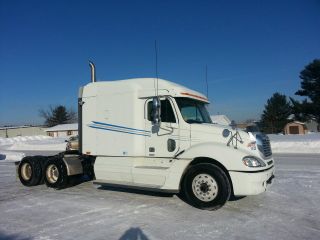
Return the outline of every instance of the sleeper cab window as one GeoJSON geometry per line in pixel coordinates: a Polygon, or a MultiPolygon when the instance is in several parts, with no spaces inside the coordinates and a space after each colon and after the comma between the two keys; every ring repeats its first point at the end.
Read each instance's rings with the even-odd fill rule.
{"type": "MultiPolygon", "coordinates": [[[[174,112],[171,104],[169,100],[168,99],[165,99],[161,100],[161,122],[163,122],[176,123],[176,120],[174,112]]],[[[147,106],[148,120],[151,121],[152,121],[152,100],[148,102],[147,106]]]]}

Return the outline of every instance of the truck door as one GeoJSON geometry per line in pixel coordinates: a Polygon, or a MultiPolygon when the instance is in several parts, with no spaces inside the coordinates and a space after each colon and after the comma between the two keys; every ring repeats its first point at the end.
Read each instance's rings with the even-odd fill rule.
{"type": "Polygon", "coordinates": [[[150,131],[150,135],[145,137],[145,157],[135,159],[132,174],[133,172],[133,179],[136,184],[141,184],[152,185],[155,187],[161,187],[165,182],[166,177],[172,164],[172,159],[179,150],[180,143],[179,140],[179,125],[177,115],[172,100],[168,97],[161,99],[161,122],[160,126],[155,126],[152,122],[151,112],[152,108],[152,99],[147,100],[145,104],[145,130],[150,131]]]}
{"type": "Polygon", "coordinates": [[[161,100],[161,122],[160,126],[157,126],[152,123],[152,118],[151,114],[152,108],[152,100],[147,101],[146,107],[146,111],[147,115],[145,121],[146,130],[151,132],[151,137],[146,137],[145,146],[146,157],[168,158],[172,158],[176,154],[179,149],[179,126],[175,111],[173,106],[174,106],[170,98],[165,98],[161,100]]]}

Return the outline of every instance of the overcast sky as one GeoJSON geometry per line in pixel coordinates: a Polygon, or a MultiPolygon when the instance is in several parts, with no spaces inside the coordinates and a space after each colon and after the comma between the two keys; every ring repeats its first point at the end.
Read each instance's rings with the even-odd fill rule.
{"type": "Polygon", "coordinates": [[[54,105],[62,104],[76,109],[78,88],[91,80],[87,60],[91,59],[96,63],[98,80],[112,80],[139,77],[154,77],[154,39],[158,42],[159,76],[205,93],[205,65],[208,65],[209,97],[212,104],[209,108],[212,114],[225,114],[231,119],[241,121],[251,118],[258,119],[268,98],[277,91],[293,97],[300,85],[299,72],[313,59],[320,58],[320,0],[257,1],[164,1],[120,1],[32,1],[0,0],[0,124],[37,124],[43,122],[38,114],[39,109],[54,105]]]}

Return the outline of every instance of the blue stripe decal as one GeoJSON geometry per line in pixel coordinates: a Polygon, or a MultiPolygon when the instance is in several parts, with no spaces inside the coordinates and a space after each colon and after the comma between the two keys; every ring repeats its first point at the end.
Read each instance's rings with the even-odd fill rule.
{"type": "Polygon", "coordinates": [[[107,128],[100,127],[92,125],[89,125],[89,127],[98,129],[112,131],[124,133],[136,135],[145,136],[149,136],[151,135],[140,133],[142,134],[131,132],[129,132],[118,130],[107,128]]]}
{"type": "Polygon", "coordinates": [[[151,131],[142,130],[133,128],[125,127],[117,125],[110,124],[104,123],[93,121],[92,121],[93,123],[107,126],[115,127],[125,129],[137,131],[147,133],[151,133],[151,131]]]}

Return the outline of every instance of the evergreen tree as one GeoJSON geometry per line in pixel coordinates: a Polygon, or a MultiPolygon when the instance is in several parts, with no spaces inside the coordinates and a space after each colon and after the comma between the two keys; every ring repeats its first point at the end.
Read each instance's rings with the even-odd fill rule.
{"type": "Polygon", "coordinates": [[[301,89],[294,94],[301,96],[306,96],[307,98],[301,103],[296,101],[294,105],[299,109],[301,115],[309,119],[314,117],[320,125],[320,59],[316,59],[306,66],[304,70],[300,72],[301,85],[301,89]]]}
{"type": "Polygon", "coordinates": [[[288,122],[288,118],[291,113],[291,108],[290,104],[287,100],[286,96],[279,93],[274,93],[272,97],[271,98],[267,100],[267,104],[265,105],[265,109],[261,117],[261,124],[262,130],[266,133],[277,133],[282,132],[284,127],[288,122]]]}
{"type": "Polygon", "coordinates": [[[77,120],[76,115],[76,113],[71,109],[67,110],[65,106],[60,105],[55,107],[50,106],[48,110],[43,110],[43,109],[39,111],[41,117],[45,119],[45,125],[49,127],[54,126],[59,124],[63,124],[75,122],[77,120]]]}
{"type": "Polygon", "coordinates": [[[309,119],[313,117],[313,108],[311,103],[306,100],[308,99],[306,99],[301,102],[298,101],[293,99],[294,98],[290,98],[291,103],[292,107],[292,114],[294,114],[294,120],[305,122],[309,120],[309,119]]]}

